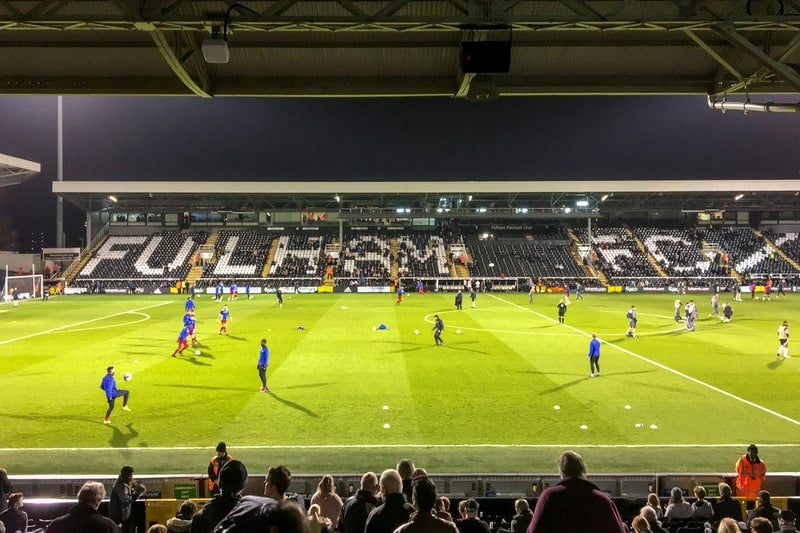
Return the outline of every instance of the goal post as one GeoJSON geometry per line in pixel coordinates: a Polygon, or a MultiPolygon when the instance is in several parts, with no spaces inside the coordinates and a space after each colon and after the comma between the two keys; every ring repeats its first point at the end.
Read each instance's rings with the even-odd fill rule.
{"type": "Polygon", "coordinates": [[[41,298],[43,289],[43,274],[32,274],[30,275],[24,275],[20,276],[16,275],[6,275],[3,290],[3,301],[10,301],[14,300],[14,292],[16,291],[18,300],[41,298]]]}

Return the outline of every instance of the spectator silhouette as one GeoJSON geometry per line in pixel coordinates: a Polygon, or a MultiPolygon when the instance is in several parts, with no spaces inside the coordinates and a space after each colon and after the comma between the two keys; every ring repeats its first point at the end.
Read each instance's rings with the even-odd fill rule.
{"type": "Polygon", "coordinates": [[[519,498],[515,502],[515,509],[516,513],[513,517],[510,524],[510,529],[500,529],[497,533],[526,533],[529,525],[533,516],[533,514],[526,499],[519,498]]]}
{"type": "Polygon", "coordinates": [[[437,497],[436,488],[433,482],[428,479],[426,476],[416,478],[413,484],[412,491],[413,504],[418,511],[410,515],[410,520],[396,529],[394,533],[457,533],[458,531],[454,523],[450,521],[440,518],[434,515],[433,511],[437,497]]]}
{"type": "Polygon", "coordinates": [[[134,470],[132,466],[126,465],[121,468],[119,476],[113,486],[110,499],[109,516],[115,523],[119,524],[123,533],[136,532],[136,521],[131,517],[132,506],[133,502],[146,490],[143,485],[134,480],[133,474],[134,470]]]}
{"type": "MultiPolygon", "coordinates": [[[[409,517],[415,510],[413,506],[407,502],[402,492],[403,482],[398,470],[388,469],[381,474],[380,481],[380,487],[384,502],[373,510],[368,517],[365,526],[364,533],[391,533],[398,527],[408,521],[409,517]]],[[[412,467],[409,475],[414,471],[412,467]]]]}
{"type": "Polygon", "coordinates": [[[719,488],[720,497],[717,501],[713,518],[715,522],[719,522],[726,518],[731,518],[738,522],[743,521],[742,509],[740,503],[732,497],[732,489],[727,483],[721,482],[719,488]]]}
{"type": "Polygon", "coordinates": [[[217,482],[221,491],[208,502],[194,516],[191,526],[191,533],[210,533],[223,518],[234,508],[241,498],[241,493],[246,483],[248,475],[245,465],[237,460],[232,460],[225,463],[219,472],[217,482]]]}
{"type": "Polygon", "coordinates": [[[406,501],[410,502],[413,496],[412,489],[412,479],[415,468],[414,463],[409,459],[403,459],[398,462],[396,468],[402,479],[402,492],[406,497],[406,501]]]}
{"type": "Polygon", "coordinates": [[[696,500],[692,505],[692,519],[703,522],[713,519],[714,512],[713,505],[705,499],[706,495],[706,489],[701,485],[697,485],[693,490],[696,500]]]}
{"type": "Polygon", "coordinates": [[[764,489],[758,492],[758,506],[747,513],[747,523],[750,527],[752,519],[759,517],[766,518],[772,525],[773,530],[778,529],[778,523],[777,518],[781,511],[773,506],[772,507],[770,493],[764,489]]]}
{"type": "Polygon", "coordinates": [[[590,531],[594,533],[625,533],[626,528],[613,501],[595,485],[585,479],[586,473],[586,466],[580,455],[571,451],[565,451],[558,459],[558,468],[562,480],[558,484],[543,491],[537,502],[532,520],[527,533],[585,533],[590,531]]]}
{"type": "Polygon", "coordinates": [[[166,525],[167,531],[170,533],[179,533],[190,532],[193,519],[197,512],[198,508],[197,504],[190,500],[185,500],[180,506],[176,516],[168,519],[166,525]]]}
{"type": "Polygon", "coordinates": [[[732,518],[726,517],[721,520],[717,529],[717,533],[742,533],[742,532],[738,525],[738,522],[732,518]]]}
{"type": "Polygon", "coordinates": [[[112,520],[102,515],[98,509],[106,494],[103,484],[98,482],[90,481],[83,484],[79,490],[77,497],[78,503],[70,508],[68,513],[57,518],[47,527],[47,533],[73,533],[79,531],[83,533],[119,533],[120,529],[112,520]]]}
{"type": "Polygon", "coordinates": [[[333,477],[326,474],[322,478],[318,485],[317,489],[310,501],[312,505],[315,504],[319,505],[321,516],[330,520],[332,529],[336,529],[343,504],[341,499],[335,491],[335,485],[333,477]]]}
{"type": "Polygon", "coordinates": [[[489,525],[484,521],[480,519],[478,512],[479,508],[479,503],[474,499],[467,499],[465,502],[461,520],[457,521],[456,525],[460,533],[490,533],[489,525]]]}
{"type": "Polygon", "coordinates": [[[0,521],[5,527],[7,531],[13,533],[20,532],[25,533],[27,530],[28,518],[27,513],[21,510],[24,504],[24,499],[23,494],[19,492],[15,492],[10,494],[8,498],[8,508],[0,514],[0,521]]]}
{"type": "Polygon", "coordinates": [[[13,490],[13,486],[9,480],[7,472],[5,468],[0,468],[0,512],[6,511],[7,507],[7,500],[8,496],[13,490]]]}
{"type": "Polygon", "coordinates": [[[344,503],[339,521],[339,525],[341,533],[363,533],[367,518],[372,510],[378,506],[380,502],[376,495],[379,487],[377,475],[372,472],[367,472],[362,476],[359,490],[344,503]]]}
{"type": "Polygon", "coordinates": [[[685,521],[691,518],[693,513],[692,506],[684,500],[682,489],[679,487],[672,487],[670,494],[670,498],[665,513],[666,520],[670,522],[677,521],[685,521]]]}

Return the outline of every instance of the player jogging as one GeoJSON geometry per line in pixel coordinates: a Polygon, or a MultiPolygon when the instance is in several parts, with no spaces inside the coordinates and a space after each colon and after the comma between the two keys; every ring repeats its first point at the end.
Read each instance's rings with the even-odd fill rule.
{"type": "Polygon", "coordinates": [[[229,295],[229,299],[232,300],[237,300],[238,298],[238,285],[234,282],[232,282],[229,289],[230,294],[229,295]]]}
{"type": "Polygon", "coordinates": [[[789,334],[789,329],[787,320],[783,322],[779,327],[777,332],[779,340],[779,347],[777,353],[777,358],[779,359],[782,357],[787,358],[791,358],[788,352],[789,334]]]}
{"type": "Polygon", "coordinates": [[[278,306],[282,308],[283,300],[282,292],[279,286],[276,289],[276,297],[278,302],[278,306]]]}
{"type": "Polygon", "coordinates": [[[396,305],[398,305],[402,303],[404,292],[403,286],[399,286],[396,293],[396,305]]]}
{"type": "Polygon", "coordinates": [[[223,335],[228,335],[227,327],[227,323],[230,318],[230,312],[226,304],[221,310],[219,314],[220,327],[219,332],[220,335],[225,334],[223,335]]]}
{"type": "Polygon", "coordinates": [[[185,311],[186,313],[193,312],[195,309],[195,303],[192,297],[188,297],[185,303],[185,311]]]}
{"type": "Polygon", "coordinates": [[[129,391],[124,389],[117,389],[115,377],[115,367],[110,365],[107,369],[107,373],[103,378],[101,382],[100,387],[105,393],[108,404],[108,407],[104,417],[104,424],[110,424],[110,415],[114,408],[115,404],[115,399],[121,396],[123,397],[123,404],[122,409],[126,411],[130,411],[130,409],[127,405],[129,397],[129,391]]]}
{"type": "Polygon", "coordinates": [[[172,357],[176,357],[176,355],[181,353],[188,347],[189,330],[189,326],[184,326],[181,330],[177,339],[177,346],[173,353],[172,352],[172,357]]]}
{"type": "Polygon", "coordinates": [[[435,344],[437,345],[444,345],[444,341],[442,340],[441,335],[444,329],[444,324],[438,314],[434,316],[435,320],[433,328],[435,344]]]}

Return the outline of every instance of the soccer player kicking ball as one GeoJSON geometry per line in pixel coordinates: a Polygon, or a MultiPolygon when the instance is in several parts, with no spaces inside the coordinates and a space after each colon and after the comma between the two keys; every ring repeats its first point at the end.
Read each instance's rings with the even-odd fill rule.
{"type": "Polygon", "coordinates": [[[176,357],[176,356],[184,351],[188,346],[189,331],[189,327],[185,326],[181,330],[177,339],[177,346],[175,350],[172,354],[172,357],[176,357]]]}
{"type": "Polygon", "coordinates": [[[104,417],[104,424],[110,424],[110,415],[114,408],[115,404],[115,399],[121,396],[123,397],[123,404],[122,409],[126,411],[130,411],[130,409],[127,405],[129,397],[129,391],[124,389],[117,389],[115,377],[115,367],[110,365],[107,369],[107,373],[102,379],[100,387],[105,393],[108,404],[108,407],[104,417]]]}

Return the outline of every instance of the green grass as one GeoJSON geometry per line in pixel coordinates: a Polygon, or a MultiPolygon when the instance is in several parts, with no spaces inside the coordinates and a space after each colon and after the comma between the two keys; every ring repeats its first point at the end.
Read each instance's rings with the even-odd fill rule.
{"type": "Polygon", "coordinates": [[[408,456],[419,465],[438,472],[551,472],[557,455],[567,447],[582,452],[592,472],[729,471],[748,443],[756,442],[771,471],[795,471],[800,438],[800,404],[795,397],[800,358],[776,361],[777,325],[800,312],[800,299],[794,294],[781,301],[734,303],[734,321],[727,325],[709,316],[708,295],[697,295],[701,318],[695,333],[686,332],[672,320],[674,295],[589,295],[569,306],[566,327],[554,322],[556,295],[540,295],[531,306],[526,294],[480,294],[475,309],[454,310],[452,294],[409,295],[396,307],[393,295],[318,294],[287,295],[282,309],[269,294],[231,302],[230,336],[217,336],[218,305],[206,295],[198,301],[198,332],[201,354],[170,358],[183,314],[183,296],[73,296],[0,307],[0,413],[2,466],[16,474],[59,473],[115,473],[122,462],[133,462],[141,473],[201,472],[219,439],[226,441],[232,453],[257,471],[282,461],[297,472],[381,470],[408,456]],[[99,384],[107,365],[116,365],[120,386],[131,389],[130,414],[116,407],[110,427],[101,423],[106,404],[99,384]],[[260,394],[256,366],[260,338],[267,337],[271,351],[268,394],[260,394]],[[601,377],[589,378],[586,351],[592,330],[602,338],[601,377]],[[640,318],[639,339],[624,338],[626,309],[636,303],[640,318]],[[445,320],[445,346],[434,347],[431,330],[434,312],[445,320]],[[120,376],[131,371],[134,380],[125,385],[120,376]],[[372,331],[382,321],[389,330],[372,331]]]}

